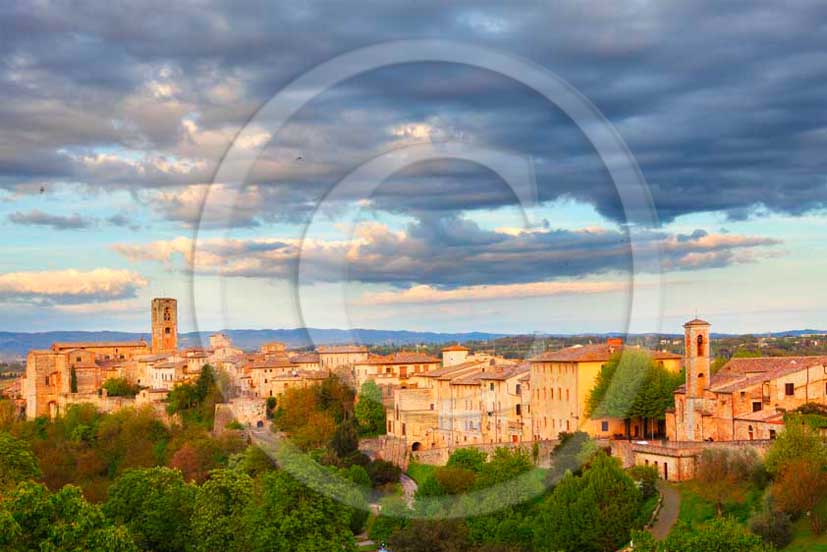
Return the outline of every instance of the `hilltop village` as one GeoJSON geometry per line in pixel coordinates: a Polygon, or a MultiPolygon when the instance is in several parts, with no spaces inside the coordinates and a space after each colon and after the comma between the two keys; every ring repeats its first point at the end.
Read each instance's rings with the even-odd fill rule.
{"type": "Polygon", "coordinates": [[[602,442],[627,465],[653,465],[664,480],[683,480],[693,478],[696,460],[704,449],[733,443],[766,446],[784,429],[784,414],[811,402],[827,406],[827,356],[733,358],[712,374],[710,324],[697,318],[684,324],[683,355],[628,346],[620,338],[546,352],[521,361],[485,353],[473,354],[460,344],[443,347],[440,358],[412,350],[377,356],[362,345],[319,346],[314,352],[288,350],[283,343],[266,343],[253,353],[239,349],[222,332],[210,336],[208,347],[179,349],[177,301],[172,298],[153,298],[151,305],[151,341],[54,343],[50,349],[28,352],[25,376],[7,390],[27,419],[59,416],[72,404],[91,403],[104,413],[128,406],[150,405],[163,418],[168,393],[181,383],[195,381],[207,364],[225,376],[225,404],[216,405],[230,418],[247,427],[263,427],[266,423],[266,404],[283,396],[290,389],[312,386],[334,375],[357,389],[370,380],[381,389],[387,427],[377,454],[404,466],[412,457],[423,461],[444,459],[458,447],[518,446],[556,442],[561,434],[581,431],[602,442]],[[590,396],[608,362],[630,351],[648,356],[656,366],[685,380],[674,392],[674,403],[661,418],[597,416],[589,406],[590,396]],[[136,393],[111,393],[107,381],[125,381],[136,393]]]}

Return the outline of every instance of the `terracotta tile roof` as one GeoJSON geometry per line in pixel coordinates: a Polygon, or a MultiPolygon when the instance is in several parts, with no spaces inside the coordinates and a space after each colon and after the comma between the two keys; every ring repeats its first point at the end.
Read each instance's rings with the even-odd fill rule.
{"type": "Polygon", "coordinates": [[[419,377],[431,377],[441,379],[450,379],[451,377],[455,377],[458,372],[462,372],[471,368],[482,365],[485,361],[475,360],[470,360],[458,365],[448,366],[437,368],[426,373],[416,374],[419,377]]]}
{"type": "Polygon", "coordinates": [[[608,361],[615,353],[626,348],[646,352],[651,355],[654,360],[678,360],[682,358],[680,355],[663,351],[651,351],[647,349],[625,346],[620,346],[612,345],[605,343],[577,346],[573,346],[556,351],[548,351],[536,357],[530,359],[530,362],[601,362],[608,361]]]}
{"type": "Polygon", "coordinates": [[[153,368],[158,369],[167,369],[187,366],[186,361],[172,361],[170,362],[165,362],[159,363],[154,365],[153,368]]]}
{"type": "Polygon", "coordinates": [[[451,385],[478,385],[482,380],[483,371],[480,370],[475,372],[451,379],[451,385]]]}
{"type": "Polygon", "coordinates": [[[305,353],[294,355],[290,360],[295,363],[319,363],[319,354],[314,352],[309,352],[305,353]]]}
{"type": "Polygon", "coordinates": [[[506,380],[519,375],[528,374],[530,371],[530,365],[527,361],[518,365],[497,366],[492,370],[486,369],[481,376],[481,379],[488,380],[506,380]]]}
{"type": "Polygon", "coordinates": [[[814,366],[827,365],[827,356],[799,356],[795,357],[771,357],[749,358],[734,358],[729,360],[721,369],[718,374],[737,374],[760,373],[771,372],[780,368],[791,367],[796,367],[801,368],[814,366]]]}
{"type": "Polygon", "coordinates": [[[282,368],[287,369],[296,367],[297,366],[285,356],[283,357],[259,358],[252,361],[249,367],[252,369],[259,369],[282,368]]]}
{"type": "Polygon", "coordinates": [[[135,357],[135,360],[145,362],[151,362],[166,359],[170,355],[164,354],[150,354],[148,355],[142,355],[135,357]]]}
{"type": "Polygon", "coordinates": [[[441,352],[465,351],[469,351],[469,349],[458,344],[454,344],[456,345],[451,345],[443,348],[441,352]]]}
{"type": "Polygon", "coordinates": [[[694,319],[689,321],[684,324],[684,327],[700,325],[710,326],[712,325],[708,322],[704,320],[697,318],[694,319]]]}
{"type": "Polygon", "coordinates": [[[119,348],[124,347],[128,348],[133,347],[139,347],[143,348],[148,347],[147,341],[140,340],[138,341],[125,341],[103,342],[56,342],[51,346],[52,350],[81,349],[88,348],[117,347],[119,348]]]}
{"type": "Polygon", "coordinates": [[[441,363],[439,359],[423,353],[404,351],[385,356],[376,355],[359,364],[381,365],[394,364],[411,364],[434,363],[441,363]]]}
{"type": "Polygon", "coordinates": [[[775,409],[767,409],[748,413],[737,416],[735,420],[753,421],[760,422],[783,424],[784,413],[780,412],[775,409]]]}
{"type": "MultiPolygon", "coordinates": [[[[709,386],[710,390],[717,393],[735,393],[768,380],[772,380],[815,366],[827,366],[827,356],[806,356],[802,357],[778,357],[740,358],[732,359],[711,377],[709,386]]],[[[675,393],[685,393],[685,384],[676,389],[675,393]]]]}

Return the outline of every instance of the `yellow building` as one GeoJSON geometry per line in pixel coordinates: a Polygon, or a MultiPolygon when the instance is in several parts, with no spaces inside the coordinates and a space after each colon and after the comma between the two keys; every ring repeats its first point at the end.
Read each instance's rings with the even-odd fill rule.
{"type": "MultiPolygon", "coordinates": [[[[532,432],[533,440],[543,440],[556,439],[561,432],[584,431],[596,437],[608,437],[625,431],[624,420],[590,420],[587,415],[587,401],[602,367],[616,354],[625,348],[621,339],[611,338],[604,343],[574,346],[557,351],[544,353],[530,360],[531,369],[530,373],[532,432]]],[[[681,369],[681,355],[658,351],[649,351],[653,359],[669,370],[678,373],[681,369]]],[[[630,428],[633,434],[636,427],[640,435],[644,429],[638,425],[630,428]]]]}

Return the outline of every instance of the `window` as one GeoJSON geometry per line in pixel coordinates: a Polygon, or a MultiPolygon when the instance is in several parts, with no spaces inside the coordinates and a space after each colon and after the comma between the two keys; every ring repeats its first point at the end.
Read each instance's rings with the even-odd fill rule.
{"type": "Polygon", "coordinates": [[[697,340],[697,356],[704,356],[704,339],[703,335],[698,335],[697,340]]]}
{"type": "Polygon", "coordinates": [[[753,401],[752,404],[752,410],[753,412],[757,412],[762,410],[762,402],[760,401],[753,401]]]}
{"type": "Polygon", "coordinates": [[[776,430],[772,429],[770,430],[769,431],[769,436],[771,440],[777,439],[776,438],[776,430]]]}
{"type": "Polygon", "coordinates": [[[430,410],[433,411],[434,409],[434,405],[432,402],[430,405],[430,410]]]}
{"type": "Polygon", "coordinates": [[[169,307],[167,307],[164,309],[163,318],[165,321],[169,321],[171,320],[171,316],[169,307]]]}
{"type": "Polygon", "coordinates": [[[520,416],[521,414],[521,406],[522,405],[519,404],[515,405],[515,412],[517,416],[520,416]]]}
{"type": "Polygon", "coordinates": [[[607,432],[609,429],[609,425],[608,421],[602,421],[601,424],[601,431],[603,432],[607,432]]]}
{"type": "Polygon", "coordinates": [[[489,389],[490,391],[494,391],[494,383],[490,383],[489,385],[489,389]]]}
{"type": "Polygon", "coordinates": [[[76,357],[76,362],[79,362],[77,363],[81,362],[81,357],[79,356],[76,357]]]}
{"type": "Polygon", "coordinates": [[[171,333],[171,329],[170,327],[166,327],[165,330],[165,334],[169,335],[171,333]]]}
{"type": "Polygon", "coordinates": [[[793,396],[795,392],[794,385],[794,383],[786,383],[785,386],[785,395],[789,396],[793,396]]]}
{"type": "Polygon", "coordinates": [[[522,394],[521,393],[521,384],[516,384],[515,389],[515,393],[518,395],[522,394]]]}

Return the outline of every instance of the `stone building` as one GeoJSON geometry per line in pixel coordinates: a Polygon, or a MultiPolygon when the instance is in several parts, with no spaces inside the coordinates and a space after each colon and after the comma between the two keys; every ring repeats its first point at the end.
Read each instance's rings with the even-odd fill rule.
{"type": "MultiPolygon", "coordinates": [[[[531,394],[532,434],[534,440],[556,439],[560,432],[584,431],[595,437],[609,437],[615,434],[629,432],[632,436],[643,435],[643,429],[639,421],[626,428],[623,420],[591,420],[587,414],[587,400],[602,368],[612,357],[627,348],[621,339],[611,338],[604,343],[574,346],[557,351],[544,353],[530,360],[531,370],[530,380],[531,394]]],[[[667,369],[676,373],[681,370],[681,355],[660,351],[646,351],[657,362],[667,369]]]]}
{"type": "Polygon", "coordinates": [[[351,370],[354,386],[358,392],[362,384],[369,380],[374,381],[381,389],[385,398],[390,399],[393,395],[393,390],[398,387],[407,388],[410,384],[411,379],[417,375],[427,373],[441,366],[441,360],[423,353],[406,351],[401,351],[388,355],[369,355],[366,360],[354,364],[351,370]]]}
{"type": "Polygon", "coordinates": [[[685,324],[686,356],[687,371],[685,384],[675,391],[675,409],[667,413],[667,433],[670,440],[684,442],[773,439],[783,427],[784,413],[811,402],[827,405],[827,356],[742,358],[733,358],[714,375],[710,374],[709,323],[696,319],[685,324]]]}
{"type": "Polygon", "coordinates": [[[670,480],[685,480],[694,477],[697,458],[705,448],[750,446],[762,453],[783,429],[785,413],[808,403],[827,405],[827,356],[743,358],[733,358],[714,374],[711,374],[710,323],[695,318],[684,325],[686,380],[674,393],[675,407],[666,413],[666,439],[661,441],[614,442],[613,447],[627,464],[655,466],[662,478],[670,480]]]}
{"type": "Polygon", "coordinates": [[[33,419],[38,416],[54,417],[60,413],[62,407],[72,395],[95,395],[107,378],[120,376],[119,363],[127,363],[149,352],[149,346],[143,341],[135,342],[94,342],[56,343],[48,350],[31,350],[27,356],[25,377],[22,385],[26,404],[26,414],[28,419],[33,419]]]}
{"type": "Polygon", "coordinates": [[[529,373],[529,365],[503,359],[467,357],[464,363],[453,364],[414,374],[408,381],[408,388],[395,388],[393,392],[393,404],[388,410],[388,435],[404,440],[411,451],[461,445],[522,442],[528,434],[526,426],[530,427],[530,407],[524,394],[528,392],[526,379],[529,373]]]}
{"type": "Polygon", "coordinates": [[[320,346],[316,349],[319,356],[319,363],[322,370],[335,370],[339,368],[346,367],[350,368],[357,363],[367,360],[368,356],[368,351],[367,347],[359,345],[333,345],[329,346],[320,346]]]}

